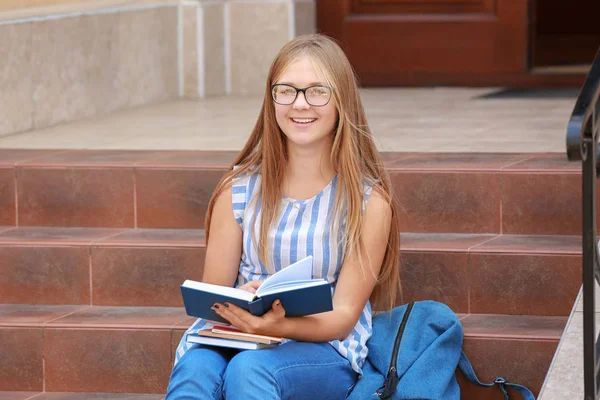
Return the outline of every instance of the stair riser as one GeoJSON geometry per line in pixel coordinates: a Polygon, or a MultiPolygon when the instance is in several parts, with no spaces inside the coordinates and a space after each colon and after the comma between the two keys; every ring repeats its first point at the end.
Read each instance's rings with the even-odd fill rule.
{"type": "Polygon", "coordinates": [[[201,280],[205,254],[205,247],[185,248],[88,247],[84,246],[60,247],[18,247],[0,245],[0,303],[19,304],[82,304],[105,305],[150,306],[183,306],[179,287],[186,279],[201,280]]]}
{"type": "MultiPolygon", "coordinates": [[[[209,199],[224,170],[212,168],[183,169],[163,168],[83,168],[75,167],[51,168],[17,167],[16,174],[9,168],[0,169],[0,200],[7,205],[0,210],[0,224],[14,225],[17,218],[19,226],[68,226],[166,228],[202,228],[209,199]],[[18,206],[15,201],[15,187],[17,192],[18,206]]],[[[391,170],[392,181],[401,207],[399,218],[404,232],[539,234],[581,235],[581,174],[556,171],[547,173],[448,171],[405,171],[391,170]]]]}
{"type": "MultiPolygon", "coordinates": [[[[474,370],[480,380],[485,383],[490,383],[500,376],[504,378],[509,382],[525,385],[537,396],[541,388],[554,354],[558,345],[558,340],[519,340],[515,339],[466,337],[464,341],[463,350],[473,365],[474,370]]],[[[480,388],[469,382],[458,372],[458,377],[461,388],[461,400],[504,400],[504,396],[499,388],[480,388]]],[[[520,395],[511,389],[509,390],[511,399],[521,399],[520,395]]]]}
{"type": "Polygon", "coordinates": [[[564,316],[569,315],[581,283],[581,257],[577,255],[528,255],[427,252],[402,251],[401,256],[402,303],[417,300],[431,299],[445,303],[458,313],[564,316]]]}
{"type": "MultiPolygon", "coordinates": [[[[164,393],[167,387],[175,350],[184,331],[180,329],[148,330],[108,330],[60,329],[46,328],[30,329],[0,329],[0,336],[13,338],[13,342],[0,342],[4,361],[0,366],[0,390],[41,390],[43,383],[48,392],[64,391],[134,393],[164,393]],[[46,363],[42,369],[42,357],[46,363]]],[[[465,337],[464,349],[480,379],[486,383],[498,376],[529,386],[534,392],[538,393],[558,342],[557,340],[520,340],[516,339],[465,337]],[[488,361],[492,359],[496,361],[492,366],[488,361]]],[[[501,399],[495,389],[479,389],[459,378],[463,400],[501,399]]]]}
{"type": "MultiPolygon", "coordinates": [[[[0,245],[0,303],[23,304],[83,304],[121,306],[183,306],[178,286],[186,279],[201,280],[206,247],[113,247],[81,246],[59,247],[0,245]]],[[[488,313],[534,315],[568,315],[579,288],[581,279],[581,256],[544,254],[534,255],[494,254],[441,251],[417,251],[403,250],[400,257],[403,288],[401,303],[416,300],[432,299],[445,303],[458,313],[488,313]]]]}

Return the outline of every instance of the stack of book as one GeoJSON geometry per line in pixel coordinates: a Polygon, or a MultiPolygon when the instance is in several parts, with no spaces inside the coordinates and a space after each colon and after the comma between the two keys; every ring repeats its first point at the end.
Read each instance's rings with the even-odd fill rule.
{"type": "Polygon", "coordinates": [[[285,339],[274,337],[249,334],[238,330],[230,326],[228,321],[216,314],[211,308],[216,303],[230,303],[242,308],[256,316],[261,316],[272,309],[272,305],[275,300],[280,300],[285,312],[285,317],[299,317],[319,313],[331,311],[333,307],[331,283],[323,279],[313,279],[313,256],[308,256],[277,272],[266,279],[254,293],[241,289],[222,286],[189,280],[185,281],[181,286],[181,291],[187,315],[198,317],[216,325],[209,329],[202,330],[195,334],[187,334],[187,341],[207,345],[229,347],[244,349],[260,349],[275,346],[281,343],[285,339]]]}
{"type": "Polygon", "coordinates": [[[187,341],[191,343],[196,343],[213,346],[226,347],[249,350],[254,350],[272,347],[279,345],[284,340],[282,338],[245,333],[231,326],[223,326],[217,325],[207,329],[201,330],[196,334],[188,334],[187,341]]]}

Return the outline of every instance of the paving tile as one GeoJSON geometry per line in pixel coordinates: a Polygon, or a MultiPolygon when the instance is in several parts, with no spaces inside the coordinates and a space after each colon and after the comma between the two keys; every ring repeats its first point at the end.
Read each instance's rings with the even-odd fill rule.
{"type": "Polygon", "coordinates": [[[48,392],[104,392],[127,393],[164,393],[167,386],[171,367],[171,330],[128,329],[122,330],[98,329],[94,330],[84,329],[56,329],[46,328],[44,349],[45,359],[45,387],[48,392]]]}
{"type": "Polygon", "coordinates": [[[19,227],[8,231],[0,232],[0,244],[57,245],[61,246],[78,245],[88,245],[95,241],[115,235],[126,230],[122,228],[91,228],[69,227],[19,227]]]}
{"type": "Polygon", "coordinates": [[[20,166],[33,167],[55,167],[59,166],[68,167],[131,167],[139,163],[163,157],[166,153],[165,151],[151,150],[152,151],[138,150],[70,150],[72,151],[57,152],[30,160],[19,163],[20,166]]]}
{"type": "Polygon", "coordinates": [[[152,247],[205,247],[205,231],[200,229],[132,229],[120,234],[96,242],[95,245],[99,247],[106,247],[110,246],[121,247],[127,246],[152,247]]]}
{"type": "Polygon", "coordinates": [[[24,149],[0,149],[0,166],[13,166],[17,164],[52,154],[62,152],[65,150],[46,150],[24,149]]]}
{"type": "Polygon", "coordinates": [[[157,170],[136,168],[137,211],[137,228],[174,228],[197,229],[204,228],[204,220],[209,201],[216,186],[222,177],[224,170],[205,170],[201,169],[189,170],[157,170]]]}
{"type": "Polygon", "coordinates": [[[15,186],[15,177],[13,168],[0,168],[0,204],[3,204],[0,208],[0,225],[16,225],[16,209],[15,186]]]}
{"type": "Polygon", "coordinates": [[[401,231],[420,233],[424,232],[435,233],[500,233],[500,174],[490,173],[464,172],[460,173],[442,172],[404,172],[392,171],[390,174],[395,193],[399,202],[399,215],[401,231]]]}
{"type": "Polygon", "coordinates": [[[454,312],[463,313],[468,313],[468,288],[467,253],[448,253],[414,252],[405,251],[400,254],[402,293],[402,303],[423,300],[435,300],[447,304],[454,312]]]}
{"type": "Polygon", "coordinates": [[[91,251],[92,267],[92,304],[97,305],[156,306],[183,306],[180,289],[180,285],[187,279],[200,281],[202,277],[205,255],[205,247],[171,247],[176,245],[169,247],[93,247],[91,251]]]}
{"type": "Polygon", "coordinates": [[[581,173],[581,161],[574,161],[576,162],[569,161],[565,152],[559,153],[549,153],[535,154],[527,159],[516,163],[503,169],[508,172],[514,172],[518,171],[529,172],[541,171],[548,172],[558,171],[563,172],[577,172],[581,173]]]}
{"type": "Polygon", "coordinates": [[[43,388],[43,361],[44,353],[43,346],[44,336],[41,328],[10,328],[4,327],[0,329],[0,362],[0,390],[5,391],[41,391],[43,388]]]}
{"type": "MultiPolygon", "coordinates": [[[[496,377],[503,376],[507,381],[522,384],[531,389],[536,397],[540,390],[558,344],[558,340],[526,340],[478,338],[465,338],[463,346],[465,353],[471,362],[479,380],[486,383],[493,382],[496,377]]],[[[502,392],[497,388],[481,388],[467,382],[459,371],[458,376],[461,387],[461,400],[505,400],[502,392]]],[[[518,394],[510,389],[510,398],[521,398],[518,394]]]]}
{"type": "Polygon", "coordinates": [[[561,316],[568,316],[573,305],[581,284],[581,255],[547,255],[479,254],[469,253],[470,313],[495,314],[561,316]]]}
{"type": "Polygon", "coordinates": [[[122,393],[74,393],[58,392],[54,393],[46,392],[34,398],[37,400],[164,400],[166,395],[160,394],[144,394],[122,393]]]}
{"type": "Polygon", "coordinates": [[[493,234],[454,234],[450,233],[446,234],[428,233],[401,233],[400,244],[401,251],[427,251],[466,252],[472,248],[488,241],[498,236],[493,234]]]}
{"type": "Polygon", "coordinates": [[[154,160],[139,163],[139,167],[170,168],[209,168],[226,169],[235,159],[239,152],[237,151],[177,151],[175,152],[169,152],[154,160]]]}
{"type": "Polygon", "coordinates": [[[13,226],[0,226],[0,233],[6,232],[10,230],[15,229],[15,227],[13,226]]]}
{"type": "Polygon", "coordinates": [[[421,153],[389,163],[389,168],[395,170],[441,170],[464,171],[498,171],[502,168],[527,159],[531,158],[531,154],[499,153],[485,153],[470,152],[466,153],[421,153]]]}
{"type": "MultiPolygon", "coordinates": [[[[27,400],[33,397],[43,392],[23,392],[11,391],[3,392],[5,391],[0,391],[0,400],[27,400]]],[[[40,397],[34,397],[37,399],[40,397]]]]}
{"type": "Polygon", "coordinates": [[[125,227],[134,227],[134,183],[131,169],[111,168],[94,169],[80,168],[18,168],[19,225],[30,226],[125,227]]]}
{"type": "Polygon", "coordinates": [[[552,235],[501,235],[491,240],[473,247],[470,252],[503,253],[551,254],[569,254],[580,255],[582,252],[582,241],[580,236],[552,235]]]}
{"type": "Polygon", "coordinates": [[[13,327],[20,326],[37,326],[41,327],[45,323],[64,316],[87,307],[87,306],[53,305],[25,304],[0,304],[0,326],[9,326],[13,327]]]}
{"type": "Polygon", "coordinates": [[[550,317],[546,316],[512,315],[478,314],[470,314],[461,320],[466,337],[483,337],[540,339],[555,340],[560,340],[562,334],[569,317],[550,317]]]}
{"type": "Polygon", "coordinates": [[[89,248],[82,246],[72,247],[16,246],[2,244],[0,248],[0,303],[45,304],[90,304],[90,278],[89,274],[90,264],[89,248]]]}
{"type": "Polygon", "coordinates": [[[165,329],[170,331],[170,327],[175,324],[189,319],[183,307],[121,307],[93,306],[52,321],[46,324],[46,328],[106,328],[165,329]]]}

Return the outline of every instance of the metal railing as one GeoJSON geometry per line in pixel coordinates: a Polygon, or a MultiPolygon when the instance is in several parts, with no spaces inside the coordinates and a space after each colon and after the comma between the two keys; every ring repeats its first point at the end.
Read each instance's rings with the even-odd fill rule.
{"type": "Polygon", "coordinates": [[[600,359],[600,342],[595,333],[595,286],[596,282],[600,283],[600,261],[596,230],[596,181],[600,174],[600,154],[598,146],[600,130],[600,51],[599,50],[577,100],[568,125],[566,145],[568,158],[572,161],[582,160],[582,203],[583,297],[584,369],[584,386],[585,400],[598,400],[600,396],[600,359]]]}

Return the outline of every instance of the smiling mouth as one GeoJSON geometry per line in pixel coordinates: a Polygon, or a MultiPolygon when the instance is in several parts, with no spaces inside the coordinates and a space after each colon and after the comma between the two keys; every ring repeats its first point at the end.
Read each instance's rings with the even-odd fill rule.
{"type": "Polygon", "coordinates": [[[296,123],[303,124],[308,124],[313,122],[317,119],[313,118],[312,119],[304,118],[292,118],[292,121],[296,123]]]}

